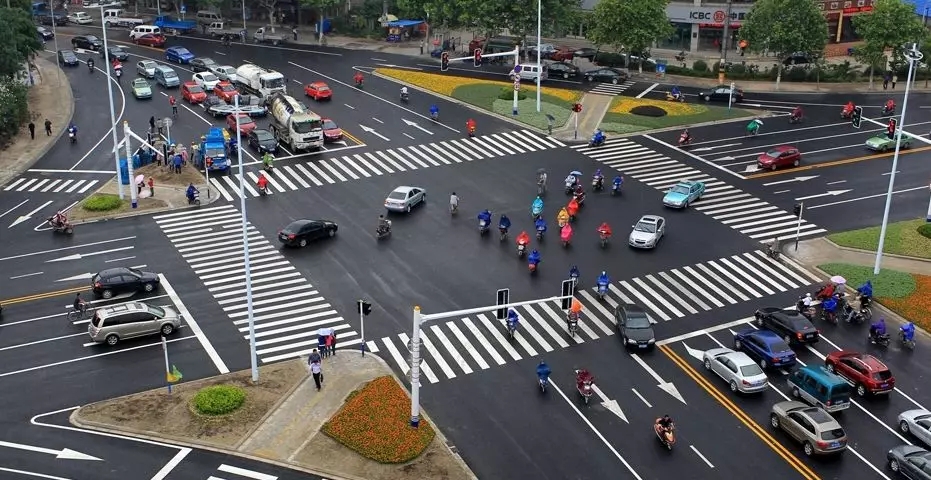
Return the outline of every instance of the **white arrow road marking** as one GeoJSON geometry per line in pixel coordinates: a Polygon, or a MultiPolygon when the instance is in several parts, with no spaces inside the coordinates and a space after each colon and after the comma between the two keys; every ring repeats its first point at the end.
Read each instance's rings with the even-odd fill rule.
{"type": "Polygon", "coordinates": [[[629,424],[629,421],[616,400],[611,399],[602,391],[594,384],[592,384],[592,388],[595,393],[600,397],[602,401],[601,405],[609,411],[616,415],[624,421],[629,424]]]}
{"type": "Polygon", "coordinates": [[[405,119],[401,120],[408,125],[424,132],[430,135],[434,135],[432,134],[434,133],[418,125],[416,122],[405,119]]]}
{"type": "Polygon", "coordinates": [[[81,280],[87,280],[92,278],[94,274],[90,273],[82,273],[84,274],[79,274],[74,276],[56,280],[56,282],[74,281],[81,280]]]}
{"type": "Polygon", "coordinates": [[[849,189],[846,190],[839,190],[829,191],[825,193],[795,198],[796,201],[800,201],[810,199],[823,197],[830,196],[836,196],[844,194],[853,190],[849,189]]]}
{"type": "Polygon", "coordinates": [[[738,146],[742,144],[740,143],[734,143],[730,144],[718,145],[713,146],[696,148],[693,148],[690,150],[695,151],[710,151],[714,149],[730,147],[733,146],[738,146]]]}
{"type": "Polygon", "coordinates": [[[48,200],[47,202],[33,210],[25,215],[19,216],[15,221],[10,224],[8,228],[12,228],[17,225],[30,219],[33,215],[47,206],[53,202],[48,200]]]}
{"type": "Polygon", "coordinates": [[[658,387],[680,401],[684,404],[687,404],[682,396],[671,382],[667,382],[657,373],[637,354],[631,354],[631,357],[652,377],[658,382],[658,387]]]}
{"type": "Polygon", "coordinates": [[[732,156],[726,156],[724,157],[723,157],[712,160],[713,162],[728,161],[733,160],[736,158],[732,156]]]}
{"type": "Polygon", "coordinates": [[[76,460],[85,460],[102,461],[102,459],[65,448],[59,450],[14,443],[10,442],[0,441],[0,447],[4,447],[46,454],[55,455],[57,459],[76,460]]]}
{"type": "Polygon", "coordinates": [[[745,168],[744,173],[752,173],[756,172],[760,170],[757,164],[753,163],[755,164],[749,165],[745,168]]]}
{"type": "Polygon", "coordinates": [[[683,344],[685,347],[688,354],[692,357],[699,361],[703,361],[703,352],[699,350],[691,348],[684,341],[683,344]]]}
{"type": "Polygon", "coordinates": [[[380,134],[373,129],[369,127],[360,124],[360,128],[364,131],[371,134],[376,136],[386,141],[390,141],[390,139],[380,134]]]}
{"type": "Polygon", "coordinates": [[[127,246],[129,247],[124,247],[106,250],[97,252],[93,252],[85,254],[78,253],[59,258],[46,261],[45,263],[59,262],[62,261],[79,260],[83,258],[92,256],[105,254],[114,252],[119,251],[129,250],[134,248],[134,246],[127,246]]]}
{"type": "Polygon", "coordinates": [[[1,218],[5,216],[14,210],[15,210],[21,206],[29,201],[29,199],[26,199],[21,202],[15,206],[0,214],[0,218],[1,218]]]}
{"type": "Polygon", "coordinates": [[[763,186],[769,186],[782,184],[796,182],[802,182],[818,178],[817,174],[816,176],[804,176],[796,177],[791,179],[778,181],[774,182],[764,183],[763,186]]]}

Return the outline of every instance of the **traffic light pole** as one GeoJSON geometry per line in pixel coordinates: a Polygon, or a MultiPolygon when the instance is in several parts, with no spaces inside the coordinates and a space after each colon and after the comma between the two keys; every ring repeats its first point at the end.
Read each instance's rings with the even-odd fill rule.
{"type": "Polygon", "coordinates": [[[359,317],[360,315],[360,326],[361,348],[361,353],[364,358],[366,347],[365,348],[364,323],[363,302],[361,300],[357,302],[359,317]]]}
{"type": "Polygon", "coordinates": [[[434,320],[449,318],[459,318],[475,314],[491,312],[501,309],[559,301],[573,298],[572,294],[567,296],[555,296],[547,298],[490,306],[454,311],[423,315],[419,306],[413,306],[413,329],[410,343],[411,363],[410,377],[411,387],[411,411],[410,426],[414,428],[419,427],[420,415],[420,384],[419,380],[421,355],[420,350],[421,343],[420,338],[421,324],[434,320]]]}
{"type": "Polygon", "coordinates": [[[797,229],[794,247],[794,250],[797,252],[799,243],[800,235],[800,229],[802,224],[802,220],[804,208],[804,202],[802,202],[797,205],[798,209],[798,214],[797,229]]]}

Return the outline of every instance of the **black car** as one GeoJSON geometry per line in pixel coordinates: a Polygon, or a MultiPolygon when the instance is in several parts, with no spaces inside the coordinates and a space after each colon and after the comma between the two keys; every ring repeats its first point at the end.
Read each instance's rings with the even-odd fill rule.
{"type": "Polygon", "coordinates": [[[334,222],[326,220],[296,220],[283,229],[278,233],[278,237],[281,243],[285,246],[297,246],[304,247],[311,241],[335,236],[339,226],[334,222]]]}
{"type": "Polygon", "coordinates": [[[67,18],[66,14],[60,13],[55,13],[53,14],[47,13],[41,15],[37,17],[38,22],[42,25],[53,26],[66,26],[69,22],[67,18]]]}
{"type": "Polygon", "coordinates": [[[104,270],[93,276],[91,280],[93,293],[98,297],[109,299],[119,293],[134,293],[140,291],[150,292],[154,291],[160,281],[157,274],[149,272],[144,272],[133,268],[119,267],[104,270]]]}
{"type": "Polygon", "coordinates": [[[278,149],[278,143],[276,139],[268,130],[260,129],[253,129],[247,136],[248,145],[260,153],[268,152],[271,153],[276,153],[278,149]]]}
{"type": "Polygon", "coordinates": [[[580,69],[576,66],[566,62],[556,62],[548,64],[549,76],[552,77],[560,77],[566,79],[577,76],[580,72],[580,69]]]}
{"type": "Polygon", "coordinates": [[[191,60],[189,64],[191,69],[196,73],[201,72],[209,71],[213,68],[219,66],[214,60],[208,57],[199,57],[191,60]]]}
{"type": "Polygon", "coordinates": [[[628,80],[629,76],[627,72],[618,69],[605,67],[606,68],[600,68],[588,71],[584,73],[585,79],[590,82],[602,82],[616,84],[624,82],[628,80]]]}
{"type": "Polygon", "coordinates": [[[77,66],[79,63],[78,59],[75,54],[72,50],[59,50],[57,54],[59,64],[65,66],[77,66]]]}
{"type": "MultiPolygon", "coordinates": [[[[698,97],[707,101],[719,101],[728,102],[731,95],[731,89],[730,85],[719,85],[709,90],[699,93],[698,97]]],[[[743,100],[744,94],[743,90],[736,86],[733,91],[733,102],[739,102],[743,100]]]]}
{"type": "Polygon", "coordinates": [[[787,310],[777,307],[767,307],[755,311],[755,322],[759,328],[763,328],[779,335],[787,344],[805,344],[818,342],[820,333],[807,318],[796,310],[787,310]]]}
{"type": "MultiPolygon", "coordinates": [[[[118,46],[111,46],[106,49],[108,54],[111,61],[115,58],[122,62],[127,61],[129,57],[127,52],[122,47],[118,46]]],[[[100,49],[100,55],[102,59],[105,55],[104,49],[100,49]]]]}
{"type": "Polygon", "coordinates": [[[808,54],[804,52],[795,52],[788,56],[782,63],[786,66],[799,65],[803,65],[808,64],[813,62],[813,58],[808,54]]]}
{"type": "Polygon", "coordinates": [[[585,58],[589,60],[593,60],[597,53],[596,49],[592,48],[584,47],[586,48],[581,48],[574,51],[573,56],[579,58],[585,58]]]}
{"type": "Polygon", "coordinates": [[[50,30],[42,26],[37,26],[37,31],[41,38],[45,40],[53,39],[54,37],[54,33],[50,30]]]}
{"type": "Polygon", "coordinates": [[[653,323],[649,318],[646,312],[640,307],[634,304],[622,304],[616,307],[615,312],[616,328],[619,336],[626,347],[640,350],[644,350],[653,348],[655,344],[655,334],[653,328],[653,323]]]}
{"type": "Polygon", "coordinates": [[[95,36],[91,35],[79,35],[72,38],[71,42],[73,47],[75,48],[90,49],[88,50],[99,51],[103,46],[103,42],[95,36]]]}

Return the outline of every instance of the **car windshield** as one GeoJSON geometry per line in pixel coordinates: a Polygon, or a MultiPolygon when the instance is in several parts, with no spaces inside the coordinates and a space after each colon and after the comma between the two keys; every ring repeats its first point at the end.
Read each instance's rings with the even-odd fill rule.
{"type": "Polygon", "coordinates": [[[145,61],[141,63],[141,66],[146,69],[153,69],[158,65],[154,62],[149,61],[145,61]]]}
{"type": "Polygon", "coordinates": [[[225,156],[225,152],[223,148],[207,148],[205,152],[205,156],[207,157],[216,158],[225,156]]]}
{"type": "Polygon", "coordinates": [[[655,224],[644,222],[638,222],[635,227],[635,230],[641,232],[652,233],[656,233],[656,228],[655,224]]]}
{"type": "Polygon", "coordinates": [[[245,126],[251,124],[255,123],[254,122],[248,115],[240,115],[239,118],[239,122],[240,126],[245,126]]]}
{"type": "Polygon", "coordinates": [[[326,129],[334,129],[338,128],[337,124],[333,121],[328,119],[323,121],[323,128],[326,129]]]}
{"type": "Polygon", "coordinates": [[[763,371],[760,366],[754,363],[754,364],[745,365],[740,367],[740,369],[742,376],[747,377],[757,376],[763,374],[763,371]]]}
{"type": "Polygon", "coordinates": [[[203,81],[208,82],[216,82],[219,80],[215,75],[211,74],[205,74],[202,74],[202,77],[203,81]]]}
{"type": "Polygon", "coordinates": [[[678,194],[687,195],[689,194],[690,190],[689,188],[683,185],[678,185],[674,187],[673,187],[670,193],[674,193],[678,194]]]}
{"type": "Polygon", "coordinates": [[[142,88],[149,87],[149,84],[143,79],[135,79],[133,83],[133,87],[136,88],[142,88]]]}
{"type": "Polygon", "coordinates": [[[314,87],[314,89],[320,92],[323,92],[330,91],[330,89],[328,86],[322,85],[318,85],[314,87]]]}
{"type": "Polygon", "coordinates": [[[177,74],[173,71],[169,72],[167,72],[163,73],[164,78],[168,79],[177,78],[177,74]]]}
{"type": "Polygon", "coordinates": [[[263,130],[259,130],[255,131],[256,138],[260,141],[265,141],[274,140],[274,138],[271,134],[270,132],[263,130]]]}
{"type": "Polygon", "coordinates": [[[781,156],[783,152],[782,150],[774,149],[766,152],[767,156],[776,158],[781,156]]]}
{"type": "Polygon", "coordinates": [[[872,379],[878,381],[886,381],[892,378],[892,376],[891,372],[887,370],[888,371],[884,371],[874,372],[872,375],[872,379]]]}
{"type": "Polygon", "coordinates": [[[205,66],[209,66],[216,65],[216,62],[210,58],[209,57],[207,58],[202,58],[201,61],[205,66]]]}
{"type": "Polygon", "coordinates": [[[125,53],[124,50],[120,47],[110,47],[110,53],[116,54],[120,54],[125,53]]]}
{"type": "Polygon", "coordinates": [[[298,133],[310,133],[314,131],[322,128],[322,122],[319,120],[305,120],[307,121],[295,122],[293,124],[294,130],[298,133]]]}
{"type": "Polygon", "coordinates": [[[165,317],[166,313],[165,312],[162,308],[156,307],[157,306],[146,305],[148,311],[154,315],[158,317],[165,317]]]}
{"type": "Polygon", "coordinates": [[[820,436],[822,440],[830,441],[837,440],[843,438],[845,434],[844,430],[837,428],[839,429],[834,429],[823,431],[820,436]]]}
{"type": "Polygon", "coordinates": [[[232,92],[236,91],[234,87],[230,84],[221,84],[220,87],[221,91],[228,92],[232,92]]]}
{"type": "Polygon", "coordinates": [[[789,346],[784,341],[780,340],[778,341],[774,341],[771,345],[771,351],[776,353],[783,352],[787,352],[791,350],[789,346]]]}
{"type": "Polygon", "coordinates": [[[299,222],[293,222],[283,229],[281,233],[290,234],[295,234],[301,230],[306,223],[304,220],[299,222]]]}
{"type": "Polygon", "coordinates": [[[271,79],[267,79],[262,81],[265,87],[272,89],[277,88],[281,88],[285,87],[283,78],[273,78],[271,79]]]}
{"type": "Polygon", "coordinates": [[[388,198],[394,200],[403,200],[407,198],[407,192],[395,191],[390,194],[389,194],[388,198]]]}
{"type": "Polygon", "coordinates": [[[189,86],[188,88],[191,93],[204,93],[204,90],[199,86],[195,86],[189,86]]]}
{"type": "Polygon", "coordinates": [[[190,53],[187,49],[183,48],[177,48],[173,51],[177,54],[180,55],[189,55],[190,53]]]}
{"type": "Polygon", "coordinates": [[[651,324],[647,316],[633,315],[635,316],[629,316],[626,323],[626,327],[632,329],[646,329],[651,328],[651,324]]]}
{"type": "Polygon", "coordinates": [[[100,41],[97,37],[93,36],[87,36],[86,38],[88,42],[95,42],[100,41]]]}

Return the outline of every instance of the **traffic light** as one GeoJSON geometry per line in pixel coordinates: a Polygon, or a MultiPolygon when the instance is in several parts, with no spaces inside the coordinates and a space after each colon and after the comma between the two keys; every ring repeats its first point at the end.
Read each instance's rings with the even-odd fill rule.
{"type": "Polygon", "coordinates": [[[897,120],[894,118],[890,118],[887,127],[887,135],[889,139],[894,139],[897,124],[897,120]]]}
{"type": "Polygon", "coordinates": [[[357,303],[359,308],[360,313],[366,316],[370,315],[372,311],[372,304],[368,302],[360,299],[357,303]]]}
{"type": "Polygon", "coordinates": [[[479,47],[474,50],[474,65],[475,67],[479,67],[482,63],[482,51],[479,47]]]}
{"type": "Polygon", "coordinates": [[[859,106],[855,106],[852,118],[852,123],[853,127],[859,129],[861,125],[862,113],[863,109],[859,106]]]}
{"type": "MultiPolygon", "coordinates": [[[[496,305],[500,306],[505,305],[509,303],[509,289],[505,288],[506,289],[498,289],[497,294],[496,305]]],[[[507,317],[507,308],[500,308],[496,310],[496,318],[499,320],[505,320],[507,317]]]]}
{"type": "Polygon", "coordinates": [[[572,110],[573,112],[580,113],[582,110],[582,105],[579,103],[575,103],[574,105],[573,103],[572,110]]]}
{"type": "Polygon", "coordinates": [[[572,298],[571,298],[574,294],[574,287],[575,283],[571,278],[566,280],[562,281],[561,288],[561,293],[560,297],[565,297],[561,299],[561,310],[569,310],[571,306],[572,298]]]}
{"type": "Polygon", "coordinates": [[[795,204],[793,210],[793,214],[797,217],[801,217],[803,210],[803,204],[801,203],[797,203],[799,204],[795,204]]]}
{"type": "Polygon", "coordinates": [[[449,66],[449,53],[444,51],[441,55],[441,71],[445,72],[446,71],[448,70],[449,66]]]}

